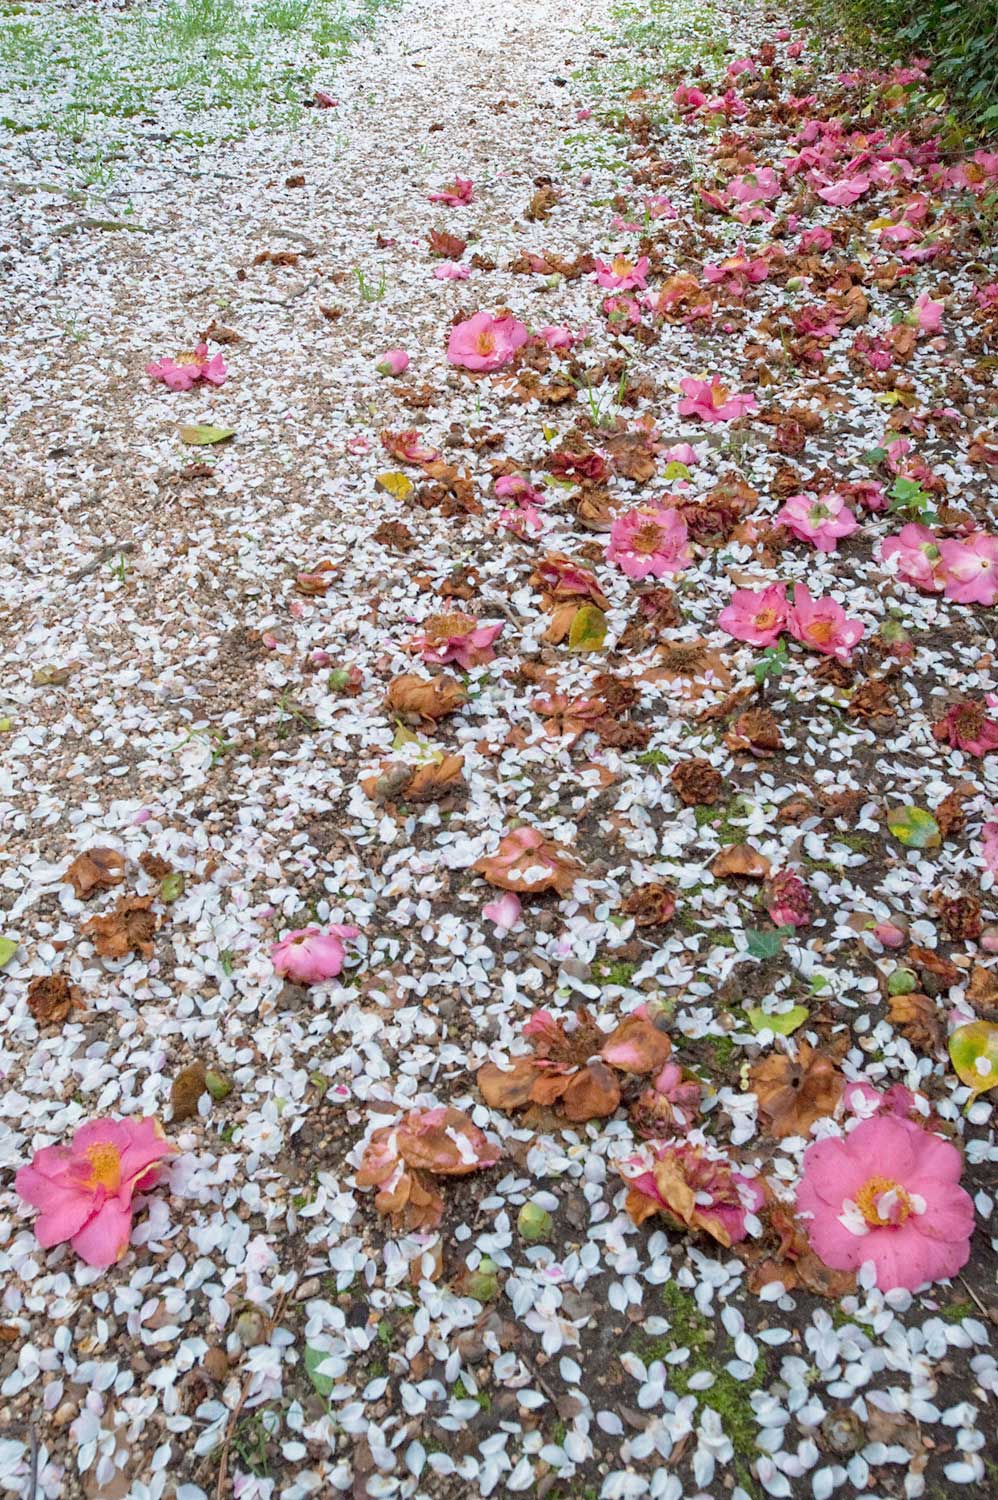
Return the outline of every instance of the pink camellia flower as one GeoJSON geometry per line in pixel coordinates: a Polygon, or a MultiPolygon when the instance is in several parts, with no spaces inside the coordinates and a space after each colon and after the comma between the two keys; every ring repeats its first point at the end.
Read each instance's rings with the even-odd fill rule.
{"type": "Polygon", "coordinates": [[[426,621],[423,635],[414,640],[413,645],[418,649],[424,661],[435,664],[444,664],[454,661],[466,672],[473,666],[488,663],[494,659],[493,643],[503,630],[503,622],[481,626],[475,618],[458,612],[433,616],[426,621]]]}
{"type": "Polygon", "coordinates": [[[947,539],[940,542],[941,568],[946,598],[959,603],[975,603],[990,607],[998,601],[998,538],[984,533],[976,533],[962,541],[947,539]]]}
{"type": "Polygon", "coordinates": [[[877,1287],[882,1291],[903,1288],[910,1291],[928,1282],[954,1276],[969,1259],[975,1212],[970,1196],[958,1185],[963,1161],[956,1147],[907,1120],[881,1114],[860,1124],[845,1137],[824,1139],[809,1145],[803,1160],[803,1175],[797,1196],[797,1211],[806,1219],[809,1242],[821,1259],[833,1269],[856,1270],[869,1260],[874,1263],[877,1287]]]}
{"type": "Polygon", "coordinates": [[[816,500],[804,494],[789,497],[774,519],[799,539],[810,542],[821,552],[834,552],[839,539],[849,535],[858,529],[859,524],[842,497],[832,492],[816,500]]]}
{"type": "Polygon", "coordinates": [[[156,1185],[160,1164],[178,1149],[166,1139],[157,1120],[147,1117],[139,1119],[107,1119],[90,1121],[77,1129],[69,1146],[42,1147],[15,1175],[15,1189],[26,1202],[40,1211],[34,1227],[40,1245],[46,1249],[67,1241],[87,1265],[109,1267],[124,1256],[129,1242],[133,1211],[133,1195],[156,1185]]]}
{"type": "Polygon", "coordinates": [[[461,206],[471,203],[473,196],[473,180],[455,176],[453,182],[444,188],[428,194],[428,202],[441,202],[450,206],[461,206]]]}
{"type": "Polygon", "coordinates": [[[201,341],[192,352],[179,354],[175,360],[166,357],[157,363],[151,363],[146,366],[146,372],[152,379],[161,381],[174,391],[187,391],[201,381],[220,387],[226,379],[227,372],[221,352],[210,357],[207,344],[201,341]]]}
{"type": "Polygon", "coordinates": [[[685,416],[697,415],[705,422],[725,422],[741,418],[757,405],[756,397],[750,393],[731,395],[726,387],[721,384],[719,377],[715,376],[709,381],[686,377],[680,383],[684,398],[679,401],[679,414],[685,416]]]}
{"type": "Polygon", "coordinates": [[[528,332],[525,326],[512,316],[498,319],[487,313],[481,312],[458,324],[452,329],[448,344],[448,357],[451,363],[475,371],[495,371],[506,365],[527,341],[528,332]]]}
{"type": "Polygon", "coordinates": [[[915,1103],[918,1096],[903,1085],[895,1084],[882,1092],[864,1081],[846,1083],[842,1096],[842,1103],[846,1110],[862,1119],[869,1119],[879,1114],[918,1121],[919,1113],[915,1103]]]}
{"type": "Polygon", "coordinates": [[[316,926],[293,931],[271,947],[270,956],[276,973],[294,983],[305,985],[315,984],[340,975],[346,954],[344,941],[359,936],[359,929],[354,926],[335,924],[324,930],[316,926]]]}
{"type": "Polygon", "coordinates": [[[680,573],[692,560],[686,523],[675,508],[650,505],[629,510],[612,522],[607,552],[608,561],[617,563],[628,577],[636,579],[680,573]]]}
{"type": "MultiPolygon", "coordinates": [[[[513,892],[506,892],[495,901],[487,904],[483,907],[483,915],[495,925],[500,935],[504,934],[513,928],[522,916],[522,905],[518,896],[513,892]]],[[[538,1011],[536,1015],[547,1014],[538,1011]]]]}
{"type": "Polygon", "coordinates": [[[673,97],[674,102],[681,111],[696,111],[706,103],[706,94],[700,89],[690,85],[682,84],[676,88],[673,97]]]}
{"type": "Polygon", "coordinates": [[[766,908],[771,920],[778,926],[802,927],[808,925],[811,919],[810,894],[804,881],[799,875],[788,869],[774,874],[767,884],[765,896],[766,908]]]}
{"type": "Polygon", "coordinates": [[[734,1169],[727,1158],[707,1147],[685,1142],[674,1144],[652,1139],[616,1164],[628,1188],[626,1210],[637,1225],[656,1212],[692,1231],[702,1230],[726,1248],[745,1239],[749,1232],[747,1217],[756,1212],[763,1202],[763,1191],[753,1180],[734,1169]]]}
{"type": "Polygon", "coordinates": [[[942,719],[933,724],[933,736],[937,741],[977,757],[983,757],[998,750],[998,721],[989,716],[984,702],[964,701],[951,705],[942,719]]]}
{"type": "Polygon", "coordinates": [[[860,621],[848,618],[840,605],[830,597],[813,598],[805,585],[796,583],[794,601],[788,612],[787,628],[794,639],[803,645],[824,655],[833,656],[843,661],[848,661],[853,648],[863,636],[865,628],[860,621]]]}
{"type": "Polygon", "coordinates": [[[408,368],[410,361],[407,352],[399,347],[385,352],[376,365],[377,372],[384,376],[398,376],[408,368]]]}
{"type": "Polygon", "coordinates": [[[899,578],[926,592],[940,592],[944,586],[940,570],[941,558],[940,545],[934,533],[923,524],[911,522],[905,525],[897,536],[883,538],[880,550],[881,561],[886,562],[893,558],[897,558],[897,574],[899,578]]]}
{"type": "Polygon", "coordinates": [[[690,1126],[699,1111],[703,1093],[702,1086],[698,1079],[685,1077],[682,1068],[672,1060],[665,1063],[652,1085],[655,1094],[666,1100],[671,1107],[674,1125],[684,1129],[690,1126]]]}
{"type": "Polygon", "coordinates": [[[622,255],[616,255],[609,264],[600,260],[596,261],[595,279],[598,285],[607,289],[624,291],[645,288],[649,262],[647,255],[633,261],[622,255]]]}
{"type": "Polygon", "coordinates": [[[734,638],[751,644],[767,647],[773,645],[787,625],[788,605],[784,584],[773,584],[762,590],[736,589],[729,604],[720,612],[718,625],[734,638]]]}
{"type": "Polygon", "coordinates": [[[927,292],[922,292],[917,299],[911,312],[905,320],[918,328],[923,332],[935,334],[941,332],[944,304],[932,300],[927,292]]]}
{"type": "Polygon", "coordinates": [[[461,263],[450,261],[445,261],[434,266],[432,273],[434,279],[454,281],[470,279],[470,267],[461,263]]]}

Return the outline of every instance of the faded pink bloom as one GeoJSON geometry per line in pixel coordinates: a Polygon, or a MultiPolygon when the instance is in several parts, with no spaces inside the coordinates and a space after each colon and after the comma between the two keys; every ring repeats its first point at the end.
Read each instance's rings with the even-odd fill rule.
{"type": "Polygon", "coordinates": [[[455,662],[466,672],[473,666],[488,663],[494,659],[493,643],[503,630],[503,622],[480,626],[471,616],[455,613],[431,617],[423,635],[414,640],[413,645],[419,650],[423,660],[429,663],[440,664],[455,662]]]}
{"type": "Polygon", "coordinates": [[[911,312],[908,316],[907,321],[918,327],[921,331],[934,334],[941,332],[944,304],[932,300],[927,292],[923,292],[918,297],[911,312]]]}
{"type": "Polygon", "coordinates": [[[755,645],[767,647],[773,645],[787,625],[788,607],[785,585],[773,584],[760,591],[745,589],[735,590],[729,603],[721,612],[718,619],[719,626],[734,638],[755,645]]]}
{"type": "Polygon", "coordinates": [[[475,371],[495,371],[506,365],[527,341],[528,334],[526,326],[511,316],[499,319],[481,311],[455,326],[451,332],[448,344],[448,357],[451,363],[475,371]]]}
{"type": "Polygon", "coordinates": [[[582,335],[574,335],[566,326],[560,325],[555,326],[551,325],[539,329],[539,336],[553,351],[570,350],[582,335]]]}
{"type": "Polygon", "coordinates": [[[803,927],[809,924],[811,919],[810,894],[804,880],[793,871],[785,870],[773,875],[767,885],[765,900],[768,915],[777,926],[803,927]]]}
{"type": "Polygon", "coordinates": [[[471,203],[473,196],[473,180],[455,176],[453,182],[444,188],[428,194],[428,202],[441,202],[451,206],[461,206],[471,203]]]}
{"type": "Polygon", "coordinates": [[[821,552],[834,552],[839,539],[849,535],[858,529],[859,524],[841,496],[831,492],[816,500],[804,494],[789,497],[774,519],[799,539],[810,542],[821,552]]]}
{"type": "Polygon", "coordinates": [[[175,360],[166,357],[157,363],[151,363],[146,366],[146,372],[152,379],[161,381],[174,391],[187,391],[200,381],[221,387],[226,378],[227,372],[221,352],[210,357],[207,343],[200,342],[192,352],[179,354],[175,360]]]}
{"type": "Polygon", "coordinates": [[[644,206],[646,214],[652,219],[663,218],[669,220],[678,218],[677,211],[669,198],[664,195],[651,195],[644,198],[644,206]]]}
{"type": "Polygon", "coordinates": [[[685,416],[697,415],[706,423],[723,422],[739,419],[757,405],[756,397],[750,393],[731,395],[726,387],[721,384],[719,377],[715,376],[709,381],[686,377],[680,383],[684,398],[679,401],[679,414],[685,416]]]}
{"type": "Polygon", "coordinates": [[[769,278],[769,263],[762,257],[749,258],[742,244],[735,253],[716,264],[705,264],[703,270],[704,281],[714,284],[723,284],[738,295],[744,295],[748,285],[758,284],[769,278]]]}
{"type": "Polygon", "coordinates": [[[696,466],[700,463],[700,458],[698,453],[689,443],[681,442],[672,445],[661,454],[666,463],[679,463],[689,468],[696,466]]]}
{"type": "Polygon", "coordinates": [[[897,536],[883,538],[880,550],[881,560],[886,562],[893,558],[897,558],[897,575],[904,581],[927,592],[940,592],[943,587],[943,577],[941,571],[941,553],[938,539],[930,529],[920,523],[911,522],[905,525],[897,536]]]}
{"type": "Polygon", "coordinates": [[[452,261],[445,261],[434,266],[432,273],[434,279],[455,281],[470,279],[470,266],[452,261]]]}
{"type": "Polygon", "coordinates": [[[906,930],[893,921],[888,920],[877,923],[873,930],[874,937],[886,948],[893,949],[904,946],[908,939],[908,935],[906,930]]]}
{"type": "Polygon", "coordinates": [[[947,539],[940,542],[941,568],[946,598],[961,603],[975,603],[990,607],[998,601],[998,538],[978,532],[962,541],[947,539]]]}
{"type": "Polygon", "coordinates": [[[871,185],[871,179],[862,173],[854,176],[843,178],[835,183],[818,188],[817,195],[824,202],[839,207],[847,207],[853,204],[867,192],[871,185]]]}
{"type": "Polygon", "coordinates": [[[335,924],[324,930],[316,926],[293,931],[271,947],[270,957],[277,974],[301,985],[316,984],[339,975],[346,955],[344,941],[359,936],[359,929],[354,926],[335,924]]]}
{"type": "MultiPolygon", "coordinates": [[[[506,892],[496,900],[483,906],[483,915],[494,923],[500,935],[513,929],[522,916],[522,906],[519,898],[514,892],[506,892]]],[[[545,1012],[536,1012],[536,1016],[548,1014],[545,1012]]]]}
{"type": "Polygon", "coordinates": [[[598,285],[607,289],[624,291],[644,288],[649,267],[648,257],[642,256],[637,261],[633,261],[622,255],[616,255],[609,264],[600,260],[596,261],[595,279],[598,285]]]}
{"type": "Polygon", "coordinates": [[[631,1155],[618,1161],[617,1168],[629,1188],[627,1209],[636,1224],[658,1212],[693,1231],[701,1229],[726,1248],[746,1238],[748,1231],[747,1216],[756,1212],[763,1202],[763,1192],[753,1180],[734,1169],[726,1157],[708,1147],[685,1142],[674,1144],[652,1139],[631,1155]]]}
{"type": "Polygon", "coordinates": [[[987,871],[994,875],[998,876],[998,821],[991,820],[984,823],[981,831],[982,849],[982,860],[987,871]]]}
{"type": "Polygon", "coordinates": [[[963,1159],[956,1147],[909,1121],[891,1116],[879,1115],[860,1124],[845,1137],[821,1140],[807,1147],[797,1199],[798,1212],[806,1219],[810,1245],[827,1265],[839,1270],[856,1270],[867,1261],[874,1262],[877,1286],[882,1292],[898,1288],[913,1290],[924,1283],[954,1276],[968,1261],[974,1222],[973,1201],[959,1185],[963,1159]]]}
{"type": "Polygon", "coordinates": [[[797,583],[795,587],[794,602],[788,612],[787,627],[793,638],[805,646],[824,655],[833,656],[847,662],[853,648],[863,636],[865,628],[861,622],[847,617],[841,605],[829,597],[813,598],[805,585],[797,583]]]}
{"type": "Polygon", "coordinates": [[[834,242],[830,231],[825,226],[819,226],[807,230],[802,234],[798,243],[799,250],[803,253],[814,251],[822,252],[830,249],[834,242]]]}
{"type": "Polygon", "coordinates": [[[378,373],[385,376],[398,376],[408,368],[410,361],[407,352],[400,348],[387,350],[375,366],[378,373]]]}
{"type": "Polygon", "coordinates": [[[631,509],[612,522],[606,560],[618,564],[629,578],[639,579],[680,573],[692,560],[686,523],[675,508],[650,505],[631,509]]]}
{"type": "Polygon", "coordinates": [[[133,1214],[133,1195],[156,1185],[162,1161],[177,1151],[154,1118],[93,1120],[77,1128],[70,1145],[45,1147],[35,1153],[30,1164],[18,1170],[14,1188],[25,1201],[40,1211],[34,1226],[39,1243],[45,1249],[67,1241],[86,1264],[106,1268],[122,1258],[128,1246],[133,1214]]]}
{"type": "Polygon", "coordinates": [[[936,740],[971,755],[982,757],[998,750],[998,721],[989,717],[985,703],[972,701],[964,701],[951,705],[944,716],[933,725],[933,735],[936,740]]]}
{"type": "Polygon", "coordinates": [[[542,506],[546,504],[549,497],[541,490],[532,485],[523,475],[503,475],[496,479],[494,487],[496,495],[502,499],[510,499],[521,505],[542,506]]]}
{"type": "Polygon", "coordinates": [[[732,200],[741,204],[759,203],[771,200],[779,196],[782,190],[779,178],[775,170],[769,166],[735,177],[728,184],[727,192],[732,200]]]}
{"type": "Polygon", "coordinates": [[[682,1067],[673,1061],[667,1061],[653,1082],[654,1092],[667,1100],[672,1107],[675,1123],[682,1128],[689,1128],[699,1111],[702,1098],[702,1087],[698,1079],[684,1079],[682,1067]]]}

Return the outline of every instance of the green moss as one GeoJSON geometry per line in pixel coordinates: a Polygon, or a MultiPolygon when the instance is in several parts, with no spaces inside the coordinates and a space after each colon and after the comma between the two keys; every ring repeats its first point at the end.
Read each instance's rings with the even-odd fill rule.
{"type": "Polygon", "coordinates": [[[660,750],[649,750],[636,756],[637,763],[641,765],[650,766],[670,765],[673,761],[673,756],[668,752],[660,750]]]}
{"type": "Polygon", "coordinates": [[[637,963],[624,961],[612,962],[608,960],[596,960],[593,966],[594,977],[602,984],[625,987],[629,985],[637,967],[637,963]]]}
{"type": "Polygon", "coordinates": [[[976,1316],[976,1310],[973,1303],[969,1300],[963,1300],[952,1304],[940,1310],[939,1315],[942,1319],[952,1322],[959,1322],[964,1318],[976,1316]]]}
{"type": "Polygon", "coordinates": [[[738,1380],[724,1367],[734,1357],[730,1341],[714,1320],[702,1314],[691,1294],[672,1281],[665,1283],[661,1290],[663,1313],[670,1323],[669,1333],[657,1339],[638,1333],[629,1347],[647,1364],[655,1360],[665,1361],[676,1349],[687,1348],[690,1355],[682,1364],[668,1366],[668,1387],[678,1395],[694,1394],[701,1406],[713,1409],[718,1415],[735,1451],[732,1467],[739,1482],[751,1496],[759,1495],[749,1466],[750,1456],[755,1452],[758,1426],[750,1401],[751,1392],[763,1386],[766,1373],[765,1360],[761,1355],[756,1362],[753,1377],[747,1380],[738,1380]],[[693,1375],[707,1371],[715,1378],[708,1390],[690,1390],[693,1375]]]}

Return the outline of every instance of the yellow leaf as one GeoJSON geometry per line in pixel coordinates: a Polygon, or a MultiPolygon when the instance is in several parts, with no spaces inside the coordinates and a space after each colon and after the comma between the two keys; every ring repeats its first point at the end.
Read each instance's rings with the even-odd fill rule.
{"type": "Polygon", "coordinates": [[[375,483],[377,489],[387,493],[397,500],[404,501],[410,496],[414,488],[412,481],[403,473],[395,471],[390,471],[377,476],[375,483]]]}

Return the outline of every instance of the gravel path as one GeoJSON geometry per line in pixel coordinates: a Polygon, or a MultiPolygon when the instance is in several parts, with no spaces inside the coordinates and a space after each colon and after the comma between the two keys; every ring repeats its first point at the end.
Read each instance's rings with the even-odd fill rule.
{"type": "MultiPolygon", "coordinates": [[[[995,1014],[994,761],[932,731],[951,704],[998,690],[992,610],[914,587],[878,550],[906,519],[862,498],[906,475],[949,538],[994,524],[988,240],[971,232],[975,182],[938,181],[940,249],[891,279],[873,234],[923,182],[871,177],[856,209],[785,170],[779,223],[709,196],[802,148],[800,95],[822,122],[852,107],[834,70],[794,53],[770,12],[705,13],[677,0],[625,6],[613,20],[591,0],[401,0],[272,127],[220,142],[174,92],[123,122],[108,184],[76,186],[65,135],[8,129],[0,153],[0,417],[4,438],[0,567],[0,936],[12,940],[0,996],[0,1493],[109,1500],[436,1497],[521,1493],[554,1500],[868,1496],[913,1500],[995,1482],[994,1105],[953,1073],[946,1033],[995,1014]],[[977,1225],[966,1269],[915,1294],[813,1266],[791,1211],[809,1137],[850,1141],[888,1096],[893,1113],[962,1146],[977,1225]],[[108,1270],[40,1245],[12,1179],[33,1153],[104,1116],[160,1118],[175,1152],[137,1212],[126,1253],[108,1270]],[[632,1223],[617,1162],[680,1125],[647,1086],[671,1043],[697,1150],[725,1179],[747,1250],[710,1229],[713,1178],[681,1215],[632,1223]],[[733,590],[785,583],[838,598],[865,629],[856,661],[792,650],[758,691],[759,650],[717,627],[733,590]],[[611,522],[671,487],[694,547],[670,574],[640,583],[605,556],[611,522]],[[547,330],[499,374],[470,374],[447,358],[449,328],[483,310],[547,330]],[[773,525],[789,495],[845,484],[863,524],[835,550],[816,551],[773,525]],[[275,972],[272,945],[308,926],[345,927],[343,971],[307,985],[275,972]],[[714,374],[758,399],[731,425],[679,411],[680,381],[714,374]],[[205,340],[227,369],[224,384],[172,391],[145,368],[205,340]],[[510,1102],[507,1066],[540,1008],[547,1085],[510,1102]],[[405,1164],[381,1174],[376,1131],[440,1105],[405,1164]],[[708,124],[672,97],[681,78],[749,101],[708,124]],[[912,328],[901,371],[862,363],[853,339],[912,328]],[[627,281],[640,251],[679,311],[648,318],[627,281]],[[586,1086],[611,1106],[573,1114],[553,1082],[604,1049],[586,1086]],[[440,668],[430,648],[483,622],[501,626],[491,645],[440,668]],[[557,1030],[582,1005],[635,1048],[616,1072],[605,1035],[557,1030]],[[511,877],[488,858],[527,828],[544,834],[511,877]],[[901,322],[920,292],[943,299],[943,331],[901,322]],[[746,264],[774,237],[784,252],[678,286],[749,242],[746,264]],[[792,326],[780,314],[849,295],[866,300],[792,326]],[[524,474],[541,488],[531,504],[495,484],[524,474]],[[409,368],[382,375],[377,363],[401,347],[409,368]],[[911,808],[946,836],[922,842],[911,808]],[[487,913],[504,884],[524,900],[487,913]]],[[[96,25],[120,24],[118,9],[99,0],[96,25]]]]}

